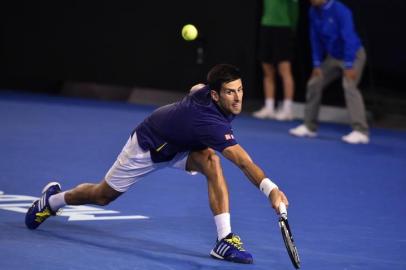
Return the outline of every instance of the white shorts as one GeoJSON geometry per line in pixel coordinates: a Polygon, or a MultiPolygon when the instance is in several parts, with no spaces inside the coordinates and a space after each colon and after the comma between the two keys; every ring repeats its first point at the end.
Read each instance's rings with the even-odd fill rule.
{"type": "MultiPolygon", "coordinates": [[[[186,170],[186,163],[189,152],[183,152],[179,153],[171,160],[167,162],[154,163],[151,159],[150,151],[145,151],[139,146],[136,134],[135,132],[132,137],[130,137],[117,158],[117,159],[105,176],[105,180],[108,184],[111,187],[115,190],[121,192],[125,192],[135,183],[143,177],[156,170],[167,167],[186,170]]],[[[198,173],[193,171],[188,173],[194,175],[198,173]]]]}

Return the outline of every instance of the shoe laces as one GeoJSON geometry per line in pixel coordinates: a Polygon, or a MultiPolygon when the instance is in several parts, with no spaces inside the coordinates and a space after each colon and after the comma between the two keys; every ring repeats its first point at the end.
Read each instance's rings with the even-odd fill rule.
{"type": "Polygon", "coordinates": [[[240,251],[244,251],[243,246],[242,248],[243,243],[240,238],[239,236],[235,235],[234,235],[229,239],[225,239],[226,242],[230,244],[236,248],[240,251]]]}
{"type": "Polygon", "coordinates": [[[40,223],[41,223],[51,215],[50,209],[46,208],[41,212],[36,213],[36,216],[35,221],[39,222],[40,223]]]}

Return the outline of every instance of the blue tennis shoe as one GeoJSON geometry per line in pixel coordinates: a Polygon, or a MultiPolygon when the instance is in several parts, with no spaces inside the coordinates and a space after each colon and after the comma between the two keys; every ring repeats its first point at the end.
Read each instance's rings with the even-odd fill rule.
{"type": "Polygon", "coordinates": [[[55,182],[49,182],[43,189],[41,199],[34,201],[32,205],[28,210],[26,214],[25,221],[26,226],[30,229],[35,229],[41,224],[49,217],[52,215],[56,215],[56,212],[52,211],[52,210],[49,204],[49,197],[60,192],[61,192],[61,187],[59,183],[55,182]]]}
{"type": "Polygon", "coordinates": [[[217,240],[215,247],[211,250],[210,255],[215,258],[229,261],[238,263],[253,264],[253,258],[251,254],[244,250],[242,241],[238,235],[231,233],[221,240],[217,240]]]}

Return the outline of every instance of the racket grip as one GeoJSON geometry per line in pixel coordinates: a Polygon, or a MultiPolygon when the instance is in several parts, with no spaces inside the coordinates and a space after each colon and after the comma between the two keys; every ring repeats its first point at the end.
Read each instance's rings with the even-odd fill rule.
{"type": "Polygon", "coordinates": [[[287,217],[287,212],[286,205],[282,202],[280,202],[279,207],[279,211],[281,216],[287,217]]]}

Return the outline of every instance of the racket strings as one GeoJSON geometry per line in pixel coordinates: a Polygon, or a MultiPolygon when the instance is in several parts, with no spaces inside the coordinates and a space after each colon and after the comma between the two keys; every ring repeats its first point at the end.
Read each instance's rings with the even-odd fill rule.
{"type": "Polygon", "coordinates": [[[279,225],[281,229],[284,242],[288,252],[290,258],[295,268],[298,269],[300,268],[300,260],[298,252],[295,244],[293,238],[287,219],[285,220],[280,219],[279,224],[279,225]]]}

